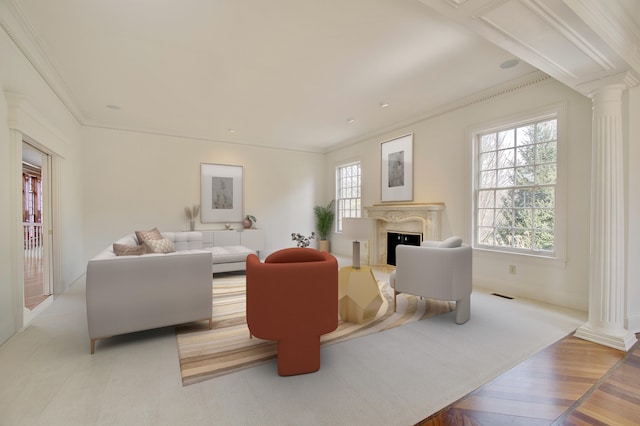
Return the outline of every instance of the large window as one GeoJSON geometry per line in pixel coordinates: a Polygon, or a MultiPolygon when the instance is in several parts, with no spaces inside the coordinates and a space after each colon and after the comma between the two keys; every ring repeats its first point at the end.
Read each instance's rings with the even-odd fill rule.
{"type": "Polygon", "coordinates": [[[342,232],[342,218],[361,217],[361,172],[360,161],[336,167],[336,210],[337,208],[336,232],[342,232]]]}
{"type": "Polygon", "coordinates": [[[475,232],[474,239],[476,247],[546,256],[556,255],[557,230],[558,139],[557,134],[558,120],[556,115],[477,134],[475,138],[475,232]]]}

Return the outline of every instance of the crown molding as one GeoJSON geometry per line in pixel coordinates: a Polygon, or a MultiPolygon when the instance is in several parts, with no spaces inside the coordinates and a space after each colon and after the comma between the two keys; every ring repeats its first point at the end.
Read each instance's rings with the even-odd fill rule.
{"type": "Polygon", "coordinates": [[[579,91],[587,94],[590,96],[596,90],[603,87],[615,85],[619,85],[625,89],[634,88],[640,84],[640,80],[637,75],[630,71],[625,72],[604,78],[595,80],[579,85],[579,91]]]}
{"type": "Polygon", "coordinates": [[[8,0],[0,2],[0,26],[18,49],[30,64],[78,123],[84,125],[86,120],[81,112],[78,108],[69,88],[60,76],[55,65],[42,48],[39,40],[33,28],[22,12],[20,8],[14,0],[8,0]]]}
{"type": "Polygon", "coordinates": [[[63,133],[42,114],[38,110],[31,101],[21,94],[5,91],[4,95],[8,105],[7,120],[8,127],[21,133],[24,140],[48,153],[54,153],[63,158],[67,157],[69,144],[63,133]],[[42,141],[46,141],[46,148],[43,144],[42,141]]]}
{"type": "Polygon", "coordinates": [[[82,124],[84,129],[95,129],[114,132],[133,133],[144,135],[149,135],[169,138],[212,143],[249,147],[267,150],[298,152],[314,154],[323,154],[327,151],[323,149],[307,148],[301,148],[293,146],[279,145],[264,145],[247,142],[218,139],[202,135],[181,133],[176,131],[158,129],[144,128],[139,128],[120,126],[105,125],[97,123],[82,124]]]}
{"type": "Polygon", "coordinates": [[[327,153],[353,145],[360,143],[368,139],[379,137],[390,132],[401,129],[419,122],[431,119],[472,105],[484,102],[507,95],[522,89],[542,84],[553,79],[542,71],[535,71],[524,76],[459,99],[415,117],[378,130],[334,145],[328,148],[325,152],[327,153]]]}
{"type": "Polygon", "coordinates": [[[582,88],[590,82],[627,72],[640,76],[640,25],[634,16],[633,2],[638,0],[527,0],[468,0],[454,8],[449,0],[419,0],[424,4],[465,27],[584,95],[589,93],[582,88]]]}
{"type": "MultiPolygon", "coordinates": [[[[640,22],[633,19],[634,11],[626,9],[623,3],[612,1],[604,2],[600,0],[563,0],[566,5],[596,33],[606,42],[608,46],[628,64],[636,73],[640,74],[640,22]]],[[[636,11],[636,20],[639,18],[636,11]]]]}

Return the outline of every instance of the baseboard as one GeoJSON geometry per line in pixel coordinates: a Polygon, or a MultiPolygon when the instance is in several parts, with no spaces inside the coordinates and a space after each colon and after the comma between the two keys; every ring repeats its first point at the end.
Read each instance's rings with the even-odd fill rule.
{"type": "Polygon", "coordinates": [[[604,330],[591,328],[589,324],[587,323],[577,329],[574,335],[579,338],[616,349],[618,350],[627,351],[634,345],[637,340],[634,334],[628,331],[626,331],[624,335],[617,335],[605,333],[604,330]]]}
{"type": "Polygon", "coordinates": [[[640,333],[640,313],[635,313],[633,314],[627,315],[625,319],[626,324],[626,328],[631,332],[636,333],[640,333]]]}

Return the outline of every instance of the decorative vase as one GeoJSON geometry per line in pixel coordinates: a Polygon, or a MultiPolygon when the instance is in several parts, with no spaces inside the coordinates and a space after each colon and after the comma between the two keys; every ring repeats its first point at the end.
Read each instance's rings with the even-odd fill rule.
{"type": "Polygon", "coordinates": [[[195,229],[195,221],[191,220],[190,223],[190,231],[194,231],[195,229]]]}
{"type": "Polygon", "coordinates": [[[319,251],[324,252],[329,252],[330,250],[330,244],[329,240],[319,240],[319,251]]]}
{"type": "Polygon", "coordinates": [[[246,229],[248,229],[252,227],[253,223],[251,220],[245,217],[243,220],[243,227],[246,229]]]}

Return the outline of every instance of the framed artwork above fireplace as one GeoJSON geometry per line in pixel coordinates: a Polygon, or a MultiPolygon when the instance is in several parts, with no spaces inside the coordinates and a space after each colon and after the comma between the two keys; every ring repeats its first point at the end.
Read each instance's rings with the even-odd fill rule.
{"type": "Polygon", "coordinates": [[[413,201],[413,133],[390,140],[381,143],[381,201],[386,202],[409,201],[413,201]]]}

